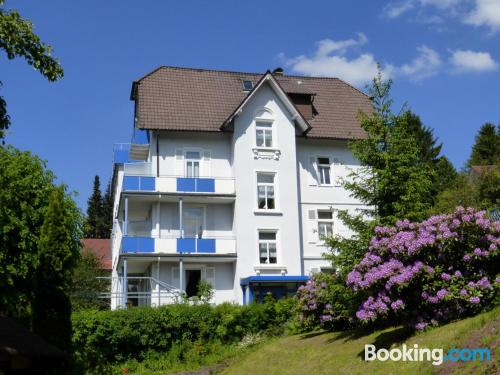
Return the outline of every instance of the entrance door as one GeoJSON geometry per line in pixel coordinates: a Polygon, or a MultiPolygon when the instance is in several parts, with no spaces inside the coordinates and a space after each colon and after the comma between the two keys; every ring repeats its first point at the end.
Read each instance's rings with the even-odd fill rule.
{"type": "Polygon", "coordinates": [[[202,207],[186,207],[183,213],[184,238],[202,238],[204,223],[204,211],[202,207]]]}
{"type": "Polygon", "coordinates": [[[202,270],[199,269],[195,270],[187,270],[185,271],[186,279],[186,294],[188,298],[194,296],[196,296],[198,291],[198,285],[201,279],[201,271],[202,270]]]}

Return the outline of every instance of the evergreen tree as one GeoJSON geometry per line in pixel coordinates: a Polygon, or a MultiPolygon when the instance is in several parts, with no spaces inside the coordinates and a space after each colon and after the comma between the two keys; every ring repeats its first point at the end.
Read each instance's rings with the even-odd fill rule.
{"type": "Polygon", "coordinates": [[[52,191],[38,242],[38,266],[34,276],[35,281],[33,311],[33,326],[34,332],[45,338],[48,342],[53,344],[68,353],[71,348],[71,307],[69,296],[72,273],[79,257],[80,245],[79,238],[74,234],[78,232],[78,222],[74,220],[78,212],[74,203],[65,197],[64,187],[60,186],[52,191]]]}
{"type": "Polygon", "coordinates": [[[496,126],[490,123],[485,123],[479,130],[475,138],[475,143],[472,148],[471,156],[467,164],[469,168],[474,165],[494,165],[500,163],[500,125],[496,126]]]}
{"type": "Polygon", "coordinates": [[[433,181],[431,189],[431,193],[434,198],[442,191],[452,183],[457,176],[457,172],[451,162],[444,156],[440,156],[442,147],[442,143],[438,143],[438,139],[435,137],[433,129],[424,125],[419,116],[410,111],[406,111],[404,115],[407,124],[408,130],[412,135],[417,145],[419,158],[421,162],[430,164],[430,167],[436,171],[433,176],[433,181]]]}
{"type": "Polygon", "coordinates": [[[374,79],[370,92],[373,102],[373,114],[361,114],[361,125],[367,134],[367,138],[350,142],[350,147],[354,156],[361,162],[361,168],[352,172],[350,181],[346,181],[344,185],[355,198],[372,207],[377,220],[383,223],[391,223],[398,219],[408,218],[414,220],[422,219],[433,203],[432,187],[435,177],[435,168],[423,158],[421,149],[417,143],[409,124],[416,120],[411,111],[396,115],[392,113],[391,108],[392,101],[389,95],[392,81],[383,81],[380,72],[374,79]]]}
{"type": "Polygon", "coordinates": [[[111,189],[111,183],[108,183],[105,194],[103,198],[102,210],[103,232],[103,238],[110,238],[113,224],[113,199],[111,189]]]}
{"type": "Polygon", "coordinates": [[[87,204],[87,215],[84,235],[88,238],[103,238],[103,227],[104,225],[102,217],[103,215],[103,201],[100,188],[100,180],[97,174],[94,179],[93,188],[93,193],[89,198],[87,204]]]}

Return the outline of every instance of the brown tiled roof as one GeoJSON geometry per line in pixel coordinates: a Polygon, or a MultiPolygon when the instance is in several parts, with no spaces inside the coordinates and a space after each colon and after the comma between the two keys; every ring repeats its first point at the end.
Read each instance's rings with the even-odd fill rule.
{"type": "Polygon", "coordinates": [[[100,260],[102,269],[107,270],[111,270],[112,268],[111,243],[110,239],[104,239],[87,238],[81,239],[82,249],[84,251],[90,251],[94,253],[100,260]]]}
{"type": "MultiPolygon", "coordinates": [[[[136,100],[136,109],[137,125],[140,129],[219,132],[221,126],[248,94],[242,87],[242,80],[251,80],[255,84],[264,75],[262,74],[172,67],[160,67],[135,82],[132,91],[132,98],[136,100]]],[[[352,139],[365,137],[365,133],[359,125],[358,114],[360,110],[366,113],[371,111],[371,103],[367,95],[341,80],[336,78],[324,78],[293,76],[274,76],[285,92],[310,94],[314,95],[314,104],[317,114],[309,123],[311,128],[306,137],[317,138],[352,139]]]]}

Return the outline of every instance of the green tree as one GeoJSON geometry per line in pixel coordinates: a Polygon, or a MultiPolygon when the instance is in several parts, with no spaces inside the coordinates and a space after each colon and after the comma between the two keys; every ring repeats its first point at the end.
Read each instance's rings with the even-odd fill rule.
{"type": "Polygon", "coordinates": [[[110,276],[109,272],[102,269],[100,260],[93,251],[84,250],[81,254],[73,273],[71,285],[71,304],[73,311],[84,309],[105,309],[109,308],[109,300],[99,298],[99,294],[110,292],[110,282],[106,279],[98,279],[98,277],[106,277],[110,276]]]}
{"type": "Polygon", "coordinates": [[[94,179],[93,188],[93,193],[89,198],[87,204],[87,214],[84,232],[85,237],[90,238],[106,238],[106,234],[109,239],[109,235],[105,229],[106,224],[103,215],[103,199],[101,194],[100,185],[100,180],[97,174],[94,179]]]}
{"type": "Polygon", "coordinates": [[[496,126],[490,123],[485,123],[479,130],[475,138],[475,143],[472,148],[472,152],[467,164],[469,168],[474,165],[492,165],[500,163],[500,125],[496,126]]]}
{"type": "Polygon", "coordinates": [[[389,95],[392,81],[383,81],[380,72],[374,79],[370,92],[373,102],[373,113],[369,114],[360,113],[361,125],[367,134],[367,138],[350,142],[349,146],[353,154],[360,162],[361,168],[352,172],[350,181],[345,181],[344,185],[354,197],[371,207],[375,218],[382,223],[392,223],[396,220],[406,218],[414,220],[422,219],[433,203],[432,188],[435,172],[434,168],[422,158],[422,153],[408,124],[415,120],[412,113],[407,111],[401,114],[393,114],[391,110],[392,100],[389,95]]]}
{"type": "Polygon", "coordinates": [[[0,312],[22,321],[29,326],[33,284],[32,277],[39,263],[37,245],[50,194],[53,188],[54,177],[53,173],[45,168],[45,162],[27,152],[22,152],[10,146],[0,148],[0,284],[0,312]]]}
{"type": "Polygon", "coordinates": [[[103,230],[104,238],[110,238],[113,224],[113,198],[111,188],[111,183],[108,183],[107,186],[106,191],[103,198],[102,210],[103,230]]]}
{"type": "Polygon", "coordinates": [[[34,277],[35,281],[33,311],[33,331],[64,351],[69,352],[71,347],[71,307],[69,296],[72,273],[79,257],[80,243],[77,234],[79,230],[78,211],[73,201],[68,199],[65,195],[64,187],[61,186],[52,190],[38,241],[38,265],[34,277]]]}
{"type": "MultiPolygon", "coordinates": [[[[33,31],[33,25],[29,20],[23,19],[16,10],[7,10],[4,8],[5,0],[0,0],[0,48],[4,50],[8,59],[13,59],[17,57],[21,57],[25,59],[28,64],[32,66],[50,81],[55,81],[63,76],[63,70],[57,59],[51,56],[51,46],[43,43],[37,35],[33,31]]],[[[0,95],[0,139],[5,138],[5,132],[9,127],[11,123],[7,111],[5,99],[0,95]]]]}

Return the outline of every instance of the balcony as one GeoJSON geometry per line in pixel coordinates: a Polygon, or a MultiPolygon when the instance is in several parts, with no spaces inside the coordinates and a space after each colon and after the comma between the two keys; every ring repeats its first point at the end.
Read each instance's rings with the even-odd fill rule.
{"type": "Polygon", "coordinates": [[[184,193],[204,195],[228,195],[230,196],[235,194],[235,189],[234,178],[228,177],[194,178],[190,178],[174,176],[163,176],[157,177],[152,175],[152,167],[151,163],[124,163],[123,191],[140,191],[166,193],[184,193]]]}
{"type": "Polygon", "coordinates": [[[126,236],[122,238],[121,247],[121,253],[163,253],[178,254],[182,253],[197,254],[236,254],[236,240],[232,237],[202,238],[203,239],[191,238],[158,238],[139,236],[126,236]]]}
{"type": "Polygon", "coordinates": [[[121,253],[151,253],[155,252],[155,239],[150,237],[128,236],[124,236],[122,239],[121,253]]]}
{"type": "Polygon", "coordinates": [[[145,176],[129,176],[125,175],[123,181],[123,191],[147,191],[152,192],[156,191],[156,181],[155,177],[145,176]]]}
{"type": "Polygon", "coordinates": [[[157,178],[157,187],[160,192],[173,193],[196,193],[202,195],[206,194],[209,195],[234,195],[235,193],[234,178],[226,177],[200,178],[191,178],[172,176],[162,176],[157,178]]]}

